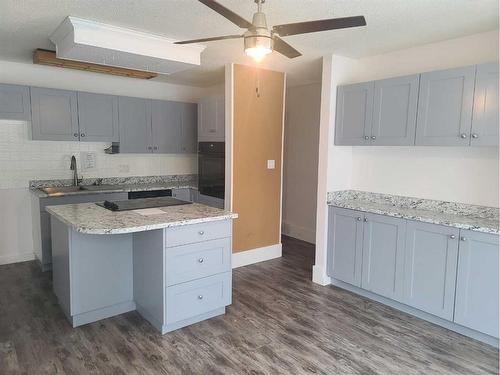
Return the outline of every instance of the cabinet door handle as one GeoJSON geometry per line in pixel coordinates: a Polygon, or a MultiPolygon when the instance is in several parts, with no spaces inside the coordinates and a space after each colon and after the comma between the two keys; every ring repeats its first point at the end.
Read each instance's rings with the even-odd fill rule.
{"type": "Polygon", "coordinates": [[[460,133],[460,137],[463,139],[467,138],[467,134],[466,133],[462,133],[461,135],[460,133]]]}
{"type": "Polygon", "coordinates": [[[372,135],[371,138],[372,140],[376,140],[376,136],[372,135]]]}
{"type": "Polygon", "coordinates": [[[152,150],[152,146],[148,146],[148,150],[152,150]]]}
{"type": "Polygon", "coordinates": [[[198,299],[201,300],[203,299],[203,295],[198,295],[198,299]]]}
{"type": "Polygon", "coordinates": [[[81,133],[80,136],[81,137],[85,137],[85,133],[81,133]]]}
{"type": "Polygon", "coordinates": [[[365,140],[369,140],[371,138],[368,136],[364,136],[364,137],[365,140]]]}
{"type": "Polygon", "coordinates": [[[476,139],[480,136],[478,134],[474,133],[472,134],[472,138],[476,139]]]}
{"type": "Polygon", "coordinates": [[[204,231],[199,231],[198,234],[200,235],[204,235],[204,231]]]}
{"type": "Polygon", "coordinates": [[[357,217],[356,219],[357,221],[361,221],[361,217],[357,217]]]}
{"type": "Polygon", "coordinates": [[[449,237],[450,239],[454,239],[457,237],[454,235],[450,235],[449,237]]]}
{"type": "Polygon", "coordinates": [[[362,220],[365,222],[368,222],[368,219],[366,217],[362,220]]]}
{"type": "Polygon", "coordinates": [[[461,242],[462,241],[466,241],[467,238],[462,236],[463,237],[460,237],[461,242]]]}
{"type": "Polygon", "coordinates": [[[153,148],[154,150],[158,150],[158,146],[154,146],[153,148]]]}
{"type": "Polygon", "coordinates": [[[78,133],[74,133],[74,137],[78,137],[80,135],[78,133]]]}
{"type": "Polygon", "coordinates": [[[204,262],[204,258],[199,258],[198,261],[199,263],[203,263],[204,262]]]}

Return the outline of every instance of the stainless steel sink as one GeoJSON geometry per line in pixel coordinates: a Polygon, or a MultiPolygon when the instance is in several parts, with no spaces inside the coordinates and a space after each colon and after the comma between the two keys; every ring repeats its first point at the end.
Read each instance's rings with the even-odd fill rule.
{"type": "Polygon", "coordinates": [[[65,187],[50,187],[42,188],[42,190],[50,196],[58,196],[70,193],[78,192],[86,189],[82,186],[67,186],[65,187]]]}
{"type": "Polygon", "coordinates": [[[98,191],[117,190],[123,190],[123,186],[117,185],[111,185],[104,184],[100,185],[85,185],[80,187],[84,190],[93,191],[98,191]]]}

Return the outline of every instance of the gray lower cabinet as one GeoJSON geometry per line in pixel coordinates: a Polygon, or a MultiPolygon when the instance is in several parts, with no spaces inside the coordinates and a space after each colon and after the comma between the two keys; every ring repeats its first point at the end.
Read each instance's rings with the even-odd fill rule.
{"type": "Polygon", "coordinates": [[[120,132],[120,153],[150,153],[153,151],[152,144],[151,116],[152,111],[151,107],[152,103],[151,100],[139,98],[125,97],[119,97],[118,101],[120,132]]]}
{"type": "Polygon", "coordinates": [[[499,239],[498,235],[461,230],[460,239],[454,321],[459,324],[497,338],[499,337],[499,250],[499,239]]]}
{"type": "Polygon", "coordinates": [[[406,76],[375,81],[374,90],[373,121],[370,136],[373,145],[413,145],[415,141],[415,135],[419,82],[419,75],[406,76]]]}
{"type": "Polygon", "coordinates": [[[362,257],[363,251],[363,213],[346,209],[330,207],[328,250],[328,272],[330,276],[350,284],[357,286],[361,286],[362,257]]]}
{"type": "Polygon", "coordinates": [[[407,233],[406,238],[405,261],[404,303],[421,310],[448,320],[453,320],[453,315],[455,292],[455,285],[458,251],[459,229],[414,221],[407,221],[407,233]]]}
{"type": "Polygon", "coordinates": [[[362,277],[361,287],[374,293],[396,300],[401,300],[403,288],[404,249],[405,239],[405,220],[381,215],[364,213],[363,238],[362,277]]]}
{"type": "Polygon", "coordinates": [[[22,120],[27,121],[31,120],[31,115],[30,94],[29,87],[16,85],[0,84],[0,119],[22,120]]]}
{"type": "Polygon", "coordinates": [[[374,86],[374,82],[369,82],[338,87],[337,95],[335,137],[335,144],[340,145],[369,145],[372,125],[373,108],[374,86]]]}
{"type": "Polygon", "coordinates": [[[470,128],[472,113],[475,73],[475,66],[431,72],[421,74],[416,137],[415,145],[467,146],[470,144],[470,128]]]}
{"type": "Polygon", "coordinates": [[[484,146],[494,146],[499,144],[499,64],[497,63],[478,65],[476,71],[474,97],[474,103],[471,133],[471,145],[484,146]]]}
{"type": "Polygon", "coordinates": [[[78,92],[78,118],[80,137],[80,141],[97,142],[119,142],[119,137],[118,101],[118,96],[82,92],[78,92]]]}
{"type": "Polygon", "coordinates": [[[32,140],[39,140],[70,141],[79,141],[78,113],[77,112],[77,93],[73,91],[31,87],[32,133],[32,140]]]}

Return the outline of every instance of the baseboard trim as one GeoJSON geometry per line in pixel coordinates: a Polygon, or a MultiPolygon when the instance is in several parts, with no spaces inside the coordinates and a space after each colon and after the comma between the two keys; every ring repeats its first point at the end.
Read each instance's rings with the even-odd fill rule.
{"type": "Polygon", "coordinates": [[[317,284],[324,286],[331,284],[331,278],[327,275],[325,271],[325,267],[321,267],[317,265],[314,265],[313,268],[312,277],[312,281],[317,284]]]}
{"type": "Polygon", "coordinates": [[[14,254],[4,255],[0,255],[0,265],[4,265],[9,264],[22,262],[34,260],[35,256],[33,252],[25,252],[27,253],[14,254]]]}
{"type": "Polygon", "coordinates": [[[287,222],[282,222],[282,234],[310,243],[314,244],[316,239],[316,234],[314,230],[300,226],[287,222]]]}
{"type": "Polygon", "coordinates": [[[245,251],[234,253],[232,255],[232,269],[248,265],[281,257],[282,255],[282,244],[280,243],[274,245],[263,247],[245,251]]]}

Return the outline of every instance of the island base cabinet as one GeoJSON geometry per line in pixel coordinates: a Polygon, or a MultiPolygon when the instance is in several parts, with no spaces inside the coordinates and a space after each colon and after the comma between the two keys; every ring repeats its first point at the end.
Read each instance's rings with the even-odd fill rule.
{"type": "Polygon", "coordinates": [[[497,338],[499,337],[499,241],[498,235],[461,230],[460,237],[459,253],[454,321],[459,324],[497,338]]]}
{"type": "Polygon", "coordinates": [[[459,229],[414,221],[407,221],[407,231],[405,253],[405,276],[404,303],[426,312],[448,320],[453,320],[453,315],[458,247],[459,229]]]}

